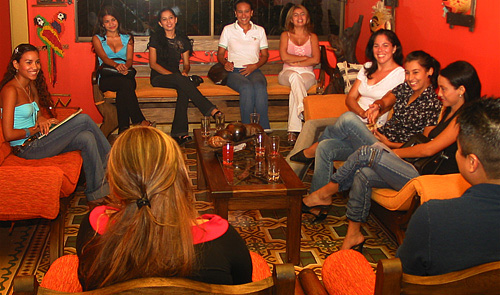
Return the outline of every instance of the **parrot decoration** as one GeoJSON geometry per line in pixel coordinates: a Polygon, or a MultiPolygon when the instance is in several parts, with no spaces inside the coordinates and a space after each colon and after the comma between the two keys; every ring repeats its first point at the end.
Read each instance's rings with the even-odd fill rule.
{"type": "Polygon", "coordinates": [[[60,36],[64,31],[64,25],[63,23],[66,19],[66,13],[58,12],[54,17],[54,19],[50,22],[40,15],[37,15],[34,19],[35,24],[38,28],[37,29],[37,35],[45,45],[47,47],[48,59],[48,66],[49,80],[53,87],[56,85],[57,79],[56,63],[55,54],[61,57],[64,57],[63,47],[60,40],[60,36]]]}

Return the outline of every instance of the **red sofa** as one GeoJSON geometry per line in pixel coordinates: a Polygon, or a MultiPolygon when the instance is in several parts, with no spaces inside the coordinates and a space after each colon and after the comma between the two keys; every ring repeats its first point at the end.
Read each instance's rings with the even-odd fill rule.
{"type": "MultiPolygon", "coordinates": [[[[37,218],[44,218],[53,220],[51,228],[50,246],[51,262],[62,254],[62,235],[64,218],[58,218],[61,210],[65,210],[60,204],[60,198],[68,197],[75,190],[80,174],[82,163],[80,152],[76,151],[38,160],[28,160],[15,156],[12,152],[9,143],[4,140],[2,124],[0,119],[0,198],[2,202],[0,209],[0,221],[12,221],[37,218]]],[[[65,118],[75,110],[62,108],[57,110],[57,118],[65,118]]]]}

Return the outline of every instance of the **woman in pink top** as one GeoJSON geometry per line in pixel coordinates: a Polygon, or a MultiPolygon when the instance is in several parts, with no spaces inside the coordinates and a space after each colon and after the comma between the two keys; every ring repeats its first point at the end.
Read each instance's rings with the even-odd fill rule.
{"type": "Polygon", "coordinates": [[[307,91],[315,82],[315,76],[313,71],[313,67],[320,62],[320,52],[318,38],[316,34],[312,33],[312,27],[309,14],[306,8],[301,5],[293,5],[288,12],[285,23],[286,31],[281,34],[280,41],[280,56],[284,63],[283,70],[279,73],[278,80],[280,84],[292,87],[291,88],[289,99],[288,138],[289,143],[294,143],[298,133],[302,130],[303,109],[303,99],[307,95],[307,91]]]}

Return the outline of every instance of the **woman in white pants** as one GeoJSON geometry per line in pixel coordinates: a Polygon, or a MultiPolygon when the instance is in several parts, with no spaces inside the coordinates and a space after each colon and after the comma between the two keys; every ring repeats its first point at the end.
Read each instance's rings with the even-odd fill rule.
{"type": "Polygon", "coordinates": [[[318,38],[316,34],[312,33],[312,27],[309,14],[306,8],[301,5],[293,5],[288,12],[285,23],[286,31],[281,34],[280,41],[280,56],[284,63],[283,70],[279,73],[278,80],[280,84],[292,87],[291,88],[289,99],[288,138],[289,143],[294,143],[298,135],[302,129],[303,109],[303,99],[307,95],[307,91],[311,86],[315,84],[316,79],[312,68],[320,62],[320,52],[318,38]]]}

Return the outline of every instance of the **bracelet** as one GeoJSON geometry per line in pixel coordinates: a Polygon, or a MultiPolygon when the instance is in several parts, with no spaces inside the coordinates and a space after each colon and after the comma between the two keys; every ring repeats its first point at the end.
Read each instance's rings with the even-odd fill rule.
{"type": "Polygon", "coordinates": [[[24,130],[26,134],[25,138],[29,138],[31,134],[29,128],[25,128],[22,130],[24,130]]]}
{"type": "Polygon", "coordinates": [[[382,110],[382,105],[379,103],[375,102],[373,103],[379,107],[379,111],[382,110]]]}

